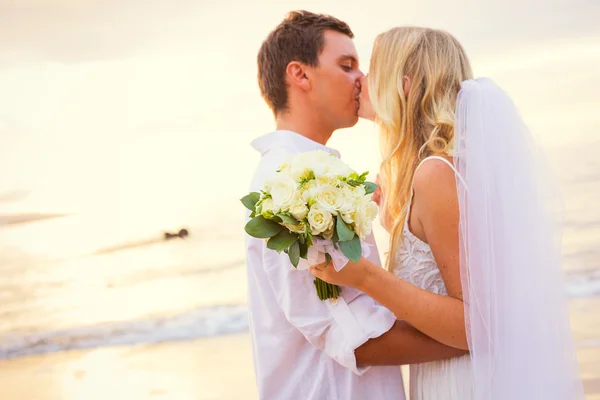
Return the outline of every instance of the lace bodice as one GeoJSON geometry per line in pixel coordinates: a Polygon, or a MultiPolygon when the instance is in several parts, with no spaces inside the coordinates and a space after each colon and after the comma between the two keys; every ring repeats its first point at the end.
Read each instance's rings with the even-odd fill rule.
{"type": "Polygon", "coordinates": [[[406,281],[431,292],[438,294],[447,295],[447,291],[444,282],[429,245],[425,243],[411,233],[406,222],[404,226],[403,235],[403,246],[400,246],[395,256],[395,262],[394,274],[406,281]]]}
{"type": "MultiPolygon", "coordinates": [[[[404,225],[403,232],[403,245],[400,246],[395,256],[395,263],[394,274],[406,281],[415,285],[421,288],[437,294],[447,295],[447,290],[431,249],[429,245],[418,238],[410,231],[408,223],[410,213],[413,194],[413,190],[411,186],[411,193],[408,206],[408,211],[404,225]]],[[[460,180],[463,180],[452,164],[442,157],[432,156],[423,160],[417,169],[427,160],[438,159],[449,165],[455,172],[460,180]]]]}

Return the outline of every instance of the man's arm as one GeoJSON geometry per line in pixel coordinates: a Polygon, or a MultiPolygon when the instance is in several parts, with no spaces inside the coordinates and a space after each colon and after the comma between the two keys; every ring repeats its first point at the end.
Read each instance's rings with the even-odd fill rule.
{"type": "Polygon", "coordinates": [[[263,240],[251,238],[253,249],[262,252],[262,266],[267,274],[270,286],[275,298],[287,320],[314,346],[324,352],[331,358],[357,374],[362,374],[367,368],[357,368],[355,354],[355,350],[369,340],[385,334],[395,324],[396,318],[390,311],[379,305],[371,298],[359,292],[344,289],[337,302],[321,301],[317,296],[313,282],[314,278],[308,271],[296,270],[291,264],[287,254],[265,249],[263,240]],[[259,245],[263,250],[258,250],[259,245]]]}
{"type": "Polygon", "coordinates": [[[371,339],[356,349],[355,352],[356,361],[358,366],[371,366],[415,364],[445,359],[463,355],[468,353],[468,351],[450,347],[442,344],[434,340],[403,321],[397,321],[389,331],[377,338],[371,339]]]}

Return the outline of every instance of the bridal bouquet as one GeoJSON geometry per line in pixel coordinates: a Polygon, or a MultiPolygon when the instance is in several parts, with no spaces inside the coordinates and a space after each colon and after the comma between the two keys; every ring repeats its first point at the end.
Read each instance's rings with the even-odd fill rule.
{"type": "MultiPolygon", "coordinates": [[[[368,256],[370,251],[369,246],[361,241],[371,232],[372,224],[378,213],[378,205],[370,199],[377,186],[373,183],[366,181],[367,172],[359,175],[338,158],[320,150],[293,155],[278,169],[275,177],[266,181],[260,193],[253,192],[242,198],[241,202],[251,211],[250,220],[245,227],[245,231],[253,237],[266,239],[268,248],[279,253],[285,252],[296,269],[307,269],[310,265],[332,261],[335,269],[339,270],[350,260],[358,262],[363,255],[368,256]]],[[[322,300],[339,297],[341,290],[339,286],[329,284],[317,278],[314,282],[318,296],[322,300]]]]}

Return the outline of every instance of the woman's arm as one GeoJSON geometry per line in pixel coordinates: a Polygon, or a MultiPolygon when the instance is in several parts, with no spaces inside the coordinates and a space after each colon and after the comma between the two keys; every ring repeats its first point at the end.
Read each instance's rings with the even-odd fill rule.
{"type": "MultiPolygon", "coordinates": [[[[365,259],[352,266],[347,265],[340,273],[349,268],[361,270],[362,280],[355,285],[359,289],[393,312],[399,320],[404,320],[418,330],[442,344],[464,350],[468,349],[465,330],[463,304],[462,300],[451,297],[435,294],[427,291],[407,282],[365,259]]],[[[316,275],[327,281],[327,276],[316,275]]],[[[335,268],[329,267],[327,273],[335,268]]]]}
{"type": "Polygon", "coordinates": [[[443,344],[460,349],[468,349],[465,326],[459,263],[458,232],[459,210],[454,173],[449,167],[441,162],[431,161],[421,167],[415,177],[415,192],[413,213],[417,208],[423,211],[416,215],[423,233],[431,248],[448,292],[448,296],[431,293],[407,282],[363,258],[359,263],[350,263],[337,273],[333,267],[312,269],[313,274],[329,282],[358,288],[395,313],[398,319],[406,321],[420,331],[443,344]]]}

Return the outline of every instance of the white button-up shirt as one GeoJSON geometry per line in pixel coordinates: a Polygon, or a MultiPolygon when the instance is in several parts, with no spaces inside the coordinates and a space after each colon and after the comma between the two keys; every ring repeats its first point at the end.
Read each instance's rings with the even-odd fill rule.
{"type": "MultiPolygon", "coordinates": [[[[314,278],[308,271],[296,270],[291,264],[287,254],[267,249],[264,240],[247,236],[247,266],[251,337],[252,335],[256,379],[261,400],[404,400],[403,383],[399,367],[357,367],[354,350],[370,339],[378,337],[389,330],[395,322],[395,317],[391,312],[360,291],[346,286],[336,304],[318,299],[313,282],[314,278]]],[[[339,156],[338,152],[291,131],[277,131],[261,137],[252,142],[253,147],[261,153],[262,157],[255,174],[250,189],[258,192],[267,178],[273,176],[286,157],[293,154],[320,149],[339,156]]],[[[370,256],[371,261],[381,265],[376,246],[370,256]]],[[[374,245],[372,235],[368,240],[374,245]]]]}

